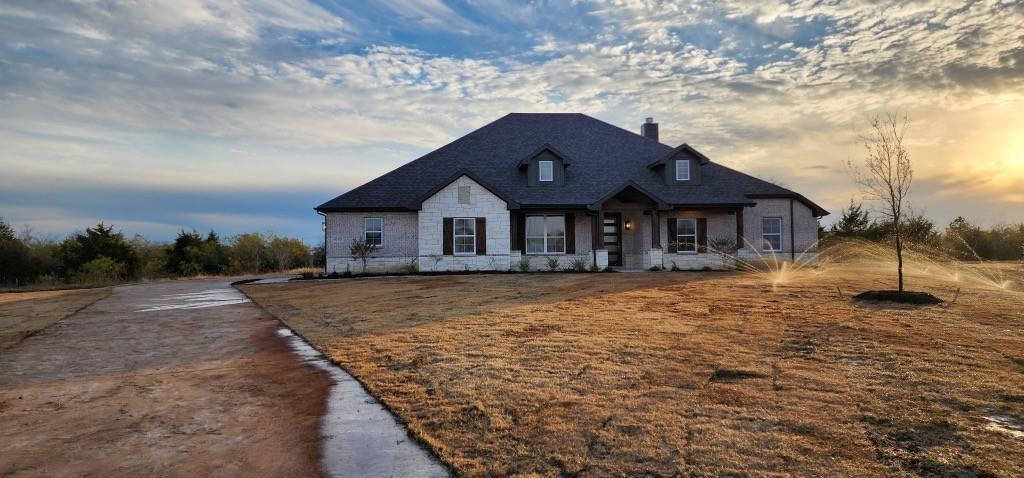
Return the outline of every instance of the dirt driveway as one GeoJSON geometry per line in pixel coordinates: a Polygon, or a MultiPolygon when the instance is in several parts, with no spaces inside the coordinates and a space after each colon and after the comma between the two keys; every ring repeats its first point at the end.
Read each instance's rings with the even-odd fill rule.
{"type": "Polygon", "coordinates": [[[319,474],[319,425],[330,380],[326,374],[304,364],[276,335],[277,323],[224,281],[184,281],[119,287],[110,296],[33,337],[0,356],[0,476],[314,476],[319,474]]]}

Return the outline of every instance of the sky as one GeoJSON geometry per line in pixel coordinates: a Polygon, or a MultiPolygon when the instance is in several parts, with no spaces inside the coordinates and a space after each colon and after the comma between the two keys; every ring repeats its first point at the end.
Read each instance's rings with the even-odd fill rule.
{"type": "Polygon", "coordinates": [[[656,0],[594,0],[511,2],[500,0],[393,0],[382,2],[326,0],[0,1],[0,215],[19,229],[57,238],[100,221],[159,240],[171,240],[180,229],[216,230],[224,236],[246,231],[274,231],[317,243],[322,235],[315,206],[510,112],[581,112],[636,132],[646,116],[656,118],[665,144],[689,143],[717,162],[794,189],[833,212],[826,225],[859,193],[844,163],[863,161],[865,148],[858,141],[872,115],[898,111],[909,115],[908,146],[916,170],[910,204],[942,226],[960,214],[981,225],[1024,222],[1024,2],[904,2],[798,1],[771,6],[764,2],[675,2],[656,0]]]}

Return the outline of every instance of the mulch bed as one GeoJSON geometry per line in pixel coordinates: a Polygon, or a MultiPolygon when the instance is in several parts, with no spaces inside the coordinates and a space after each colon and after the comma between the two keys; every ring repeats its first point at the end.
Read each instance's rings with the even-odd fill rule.
{"type": "Polygon", "coordinates": [[[864,300],[896,302],[901,303],[926,305],[943,303],[943,300],[929,293],[923,292],[918,292],[887,290],[882,290],[878,291],[868,291],[855,295],[854,299],[864,300]]]}

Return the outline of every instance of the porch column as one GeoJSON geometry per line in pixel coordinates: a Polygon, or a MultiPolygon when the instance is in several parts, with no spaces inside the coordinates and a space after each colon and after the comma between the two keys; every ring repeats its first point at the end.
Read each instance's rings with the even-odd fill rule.
{"type": "Polygon", "coordinates": [[[651,213],[652,229],[651,227],[652,235],[652,248],[661,248],[660,237],[660,212],[656,207],[651,213]]]}
{"type": "Polygon", "coordinates": [[[744,239],[743,222],[743,208],[736,209],[736,246],[738,249],[745,248],[746,246],[744,239]]]}
{"type": "Polygon", "coordinates": [[[595,251],[603,247],[602,213],[598,212],[591,216],[592,226],[592,250],[595,251]]]}

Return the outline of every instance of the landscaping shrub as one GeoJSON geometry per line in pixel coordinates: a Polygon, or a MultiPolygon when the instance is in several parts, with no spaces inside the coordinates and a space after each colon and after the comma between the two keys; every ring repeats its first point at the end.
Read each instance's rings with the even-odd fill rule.
{"type": "Polygon", "coordinates": [[[738,249],[736,242],[733,238],[727,237],[717,237],[709,240],[709,246],[710,252],[727,255],[734,255],[738,249]]]}
{"type": "Polygon", "coordinates": [[[570,266],[571,270],[578,272],[583,272],[587,270],[587,265],[586,261],[582,258],[577,258],[570,262],[570,266]]]}
{"type": "Polygon", "coordinates": [[[530,258],[526,256],[522,256],[519,261],[518,267],[521,272],[528,272],[531,266],[530,262],[530,258]]]}
{"type": "Polygon", "coordinates": [[[548,269],[552,272],[557,271],[559,265],[559,261],[557,257],[549,257],[547,260],[547,265],[548,269]]]}
{"type": "Polygon", "coordinates": [[[350,253],[352,257],[361,261],[362,265],[362,273],[366,273],[367,269],[367,263],[368,259],[375,250],[377,246],[369,243],[362,239],[353,239],[353,240],[350,246],[350,253]]]}

